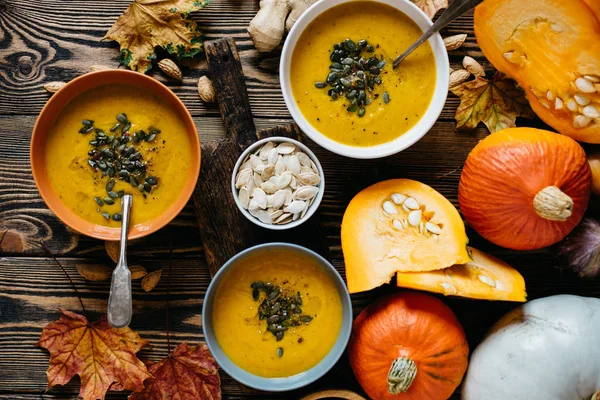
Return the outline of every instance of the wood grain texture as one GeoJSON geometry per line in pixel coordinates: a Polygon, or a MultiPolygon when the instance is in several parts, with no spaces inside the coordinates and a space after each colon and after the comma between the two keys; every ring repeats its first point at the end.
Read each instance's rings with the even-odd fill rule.
{"type": "MultiPolygon", "coordinates": [[[[39,244],[43,240],[55,254],[65,254],[60,260],[74,281],[92,318],[106,310],[109,282],[86,282],[76,273],[75,264],[113,264],[106,255],[103,242],[78,235],[67,228],[46,208],[34,185],[29,166],[29,141],[35,118],[49,97],[42,85],[50,81],[68,81],[88,71],[92,64],[118,67],[118,44],[100,39],[128,5],[129,0],[94,1],[88,0],[1,0],[0,5],[0,187],[0,400],[57,400],[76,399],[79,381],[46,392],[47,352],[34,346],[44,325],[58,317],[58,307],[79,312],[79,303],[63,273],[44,253],[39,244]]],[[[200,231],[191,202],[168,227],[129,246],[130,264],[141,264],[150,271],[163,268],[163,279],[152,292],[146,293],[140,287],[140,281],[134,282],[134,318],[132,326],[153,343],[140,356],[156,362],[167,355],[165,304],[169,299],[171,341],[175,344],[185,341],[195,344],[203,340],[201,321],[202,300],[210,281],[207,257],[200,241],[200,231]],[[168,269],[170,243],[174,243],[172,268],[168,269]],[[167,297],[167,285],[170,280],[171,288],[167,297]]],[[[435,188],[457,206],[457,189],[461,168],[469,152],[488,132],[482,127],[469,132],[456,132],[453,117],[459,99],[450,94],[440,120],[422,140],[402,153],[382,160],[352,160],[331,153],[304,139],[323,164],[327,188],[319,211],[327,247],[335,268],[344,276],[343,259],[340,243],[340,225],[345,207],[358,191],[380,180],[399,177],[419,180],[435,188]]],[[[278,70],[280,50],[261,55],[254,48],[246,30],[258,7],[258,1],[236,0],[216,0],[194,16],[209,40],[229,36],[235,39],[243,69],[256,129],[262,130],[291,122],[279,88],[278,70]]],[[[551,251],[517,253],[493,246],[467,227],[471,245],[494,254],[515,266],[525,277],[530,299],[561,293],[600,297],[600,280],[583,281],[570,272],[558,270],[551,251]]],[[[197,78],[211,73],[206,60],[201,56],[181,63],[184,76],[182,84],[172,81],[155,69],[150,74],[171,88],[183,101],[194,117],[202,143],[224,138],[225,132],[218,105],[201,103],[196,92],[197,78]]],[[[322,389],[343,388],[362,394],[344,356],[329,374],[305,390],[282,394],[248,393],[229,377],[223,374],[224,399],[296,399],[322,389]]],[[[454,311],[465,328],[471,348],[477,344],[492,324],[515,304],[457,299],[443,299],[454,311]]],[[[464,46],[450,54],[451,66],[457,70],[465,54],[476,58],[488,71],[492,70],[476,44],[470,14],[457,19],[442,32],[443,37],[466,32],[469,36],[464,46]]],[[[375,299],[397,289],[389,286],[351,296],[355,315],[375,299]]],[[[108,400],[126,400],[127,394],[108,394],[108,400]]],[[[302,240],[315,232],[304,232],[291,239],[302,240]]],[[[460,399],[460,389],[451,399],[460,399]]]]}

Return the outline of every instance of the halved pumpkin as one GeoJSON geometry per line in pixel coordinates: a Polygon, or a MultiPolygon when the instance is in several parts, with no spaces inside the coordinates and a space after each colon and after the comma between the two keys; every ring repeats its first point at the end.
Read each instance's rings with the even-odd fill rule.
{"type": "Polygon", "coordinates": [[[461,264],[471,261],[466,246],[468,241],[463,221],[455,207],[442,195],[429,186],[413,180],[403,179],[395,179],[378,183],[365,189],[356,195],[346,209],[342,222],[341,239],[346,269],[346,276],[350,293],[366,291],[388,283],[397,271],[404,272],[427,271],[443,269],[456,264],[461,264]]]}
{"type": "Polygon", "coordinates": [[[600,2],[595,0],[486,0],[475,10],[474,30],[478,43],[488,60],[499,70],[517,81],[525,91],[527,98],[536,114],[549,125],[576,140],[591,143],[600,143],[600,2]]]}
{"type": "Polygon", "coordinates": [[[397,286],[443,294],[449,296],[454,296],[478,299],[526,302],[525,281],[521,274],[512,267],[501,260],[478,250],[468,247],[473,261],[460,265],[455,265],[447,269],[425,272],[417,272],[397,273],[397,286]]]}

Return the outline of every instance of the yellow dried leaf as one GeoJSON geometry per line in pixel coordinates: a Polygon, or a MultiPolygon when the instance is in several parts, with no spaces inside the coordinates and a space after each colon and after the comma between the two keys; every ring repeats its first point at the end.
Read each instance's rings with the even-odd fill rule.
{"type": "Polygon", "coordinates": [[[156,57],[155,48],[159,46],[178,58],[192,57],[203,49],[200,30],[196,22],[191,19],[191,13],[199,10],[209,2],[205,0],[134,0],[117,20],[107,33],[105,38],[119,42],[121,51],[121,63],[133,70],[146,73],[152,68],[152,62],[156,57]]]}
{"type": "Polygon", "coordinates": [[[143,289],[147,292],[148,292],[154,289],[159,282],[161,278],[162,273],[162,269],[159,269],[159,270],[151,272],[142,279],[141,285],[143,289]]]}
{"type": "Polygon", "coordinates": [[[508,78],[498,71],[490,81],[481,77],[477,77],[472,81],[468,81],[449,90],[460,98],[461,102],[455,114],[458,129],[475,129],[479,122],[483,122],[492,133],[504,129],[515,126],[516,117],[536,118],[528,103],[523,92],[514,81],[508,78]]]}
{"type": "Polygon", "coordinates": [[[147,271],[143,266],[139,265],[133,265],[129,267],[129,269],[131,273],[131,279],[134,280],[139,279],[144,277],[149,274],[148,273],[147,271]]]}
{"type": "Polygon", "coordinates": [[[119,246],[119,242],[109,241],[105,241],[105,247],[106,251],[109,256],[113,261],[113,262],[117,263],[119,258],[120,250],[119,246]]]}
{"type": "Polygon", "coordinates": [[[76,265],[76,268],[79,274],[87,280],[92,281],[103,281],[109,279],[114,269],[104,265],[76,265]]]}

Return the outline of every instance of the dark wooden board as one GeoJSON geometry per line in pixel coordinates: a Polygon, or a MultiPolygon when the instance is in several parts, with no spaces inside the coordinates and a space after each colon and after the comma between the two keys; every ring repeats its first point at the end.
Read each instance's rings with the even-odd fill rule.
{"type": "MultiPolygon", "coordinates": [[[[101,64],[116,67],[118,63],[118,44],[100,40],[111,25],[127,6],[129,0],[38,0],[2,0],[0,4],[0,237],[7,229],[10,233],[0,245],[0,400],[76,399],[78,381],[46,392],[47,352],[34,346],[44,325],[58,317],[58,307],[78,311],[78,300],[62,272],[44,253],[39,244],[42,239],[60,258],[94,317],[105,311],[109,282],[86,282],[76,274],[75,263],[110,263],[101,242],[72,233],[47,209],[36,190],[29,166],[29,139],[36,116],[49,97],[42,84],[55,80],[70,80],[88,71],[92,64],[101,64]]],[[[481,126],[472,132],[455,132],[453,118],[459,99],[450,95],[440,119],[426,137],[401,154],[375,161],[352,160],[332,154],[307,141],[323,164],[327,188],[320,210],[322,224],[333,264],[343,276],[344,272],[339,233],[343,211],[354,194],[371,183],[393,177],[417,179],[432,186],[457,205],[457,187],[461,167],[470,151],[488,132],[481,126]]],[[[168,298],[172,342],[190,341],[195,344],[202,340],[201,317],[202,299],[210,281],[210,275],[192,203],[168,227],[131,245],[131,262],[144,265],[151,270],[163,267],[164,278],[154,291],[146,293],[134,282],[134,328],[151,341],[152,347],[142,353],[142,357],[156,361],[167,355],[165,320],[165,303],[168,298]],[[172,269],[168,272],[169,242],[174,243],[172,269]],[[171,282],[170,295],[166,291],[169,274],[171,282]]],[[[282,99],[278,78],[279,50],[262,55],[255,51],[245,28],[258,9],[258,1],[236,0],[216,0],[204,10],[194,15],[209,40],[229,36],[235,38],[243,68],[255,126],[259,131],[292,122],[282,99]]],[[[520,253],[494,247],[468,228],[471,244],[495,255],[514,265],[525,276],[530,299],[561,293],[600,297],[600,280],[582,281],[573,274],[556,269],[554,256],[548,251],[520,253]]],[[[204,104],[197,98],[196,83],[198,78],[209,73],[208,62],[200,56],[182,63],[184,78],[182,83],[174,82],[155,70],[150,75],[167,84],[185,103],[195,120],[202,144],[226,136],[218,105],[204,104]]],[[[445,299],[465,327],[471,348],[476,345],[493,322],[515,305],[509,303],[445,299]]],[[[246,393],[230,378],[223,374],[224,399],[292,399],[313,390],[338,387],[360,390],[343,358],[332,372],[304,391],[274,395],[246,393]]],[[[450,55],[451,64],[456,70],[464,55],[474,56],[489,70],[472,34],[472,15],[459,18],[443,31],[444,36],[460,33],[470,34],[465,46],[450,55]]],[[[375,298],[393,289],[389,287],[352,296],[355,315],[375,298]]],[[[125,399],[126,394],[108,394],[108,400],[125,399]]],[[[460,389],[451,399],[458,400],[460,389]]]]}
{"type": "Polygon", "coordinates": [[[246,148],[259,139],[265,137],[284,136],[300,140],[301,132],[295,124],[282,125],[256,132],[245,83],[245,78],[235,41],[232,37],[204,43],[211,79],[215,88],[216,96],[226,133],[226,138],[202,144],[202,165],[200,175],[193,198],[196,213],[202,237],[204,251],[210,270],[213,276],[226,261],[241,251],[253,245],[264,242],[285,240],[306,245],[326,255],[325,235],[322,229],[318,213],[300,227],[286,232],[273,233],[252,224],[237,208],[230,187],[231,176],[237,159],[246,148]]]}

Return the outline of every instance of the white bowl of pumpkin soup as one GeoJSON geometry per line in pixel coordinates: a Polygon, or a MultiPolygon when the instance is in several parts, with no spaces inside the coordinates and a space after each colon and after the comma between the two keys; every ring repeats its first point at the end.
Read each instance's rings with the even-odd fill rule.
{"type": "Polygon", "coordinates": [[[433,23],[420,9],[408,0],[329,0],[316,2],[295,24],[285,43],[280,66],[280,79],[285,102],[293,118],[303,131],[318,144],[335,153],[354,158],[379,158],[400,152],[415,143],[427,133],[440,115],[447,97],[449,64],[446,50],[440,35],[436,34],[402,62],[396,70],[392,68],[394,58],[406,50],[433,23]]]}
{"type": "Polygon", "coordinates": [[[31,165],[34,178],[41,195],[50,209],[65,223],[78,232],[104,240],[118,240],[121,226],[121,198],[126,194],[134,196],[131,212],[129,239],[133,239],[147,235],[163,227],[177,215],[189,200],[198,177],[200,164],[200,146],[194,122],[183,104],[171,90],[153,78],[134,72],[122,70],[107,70],[84,75],[70,82],[51,97],[39,116],[34,129],[31,144],[31,165]]]}
{"type": "Polygon", "coordinates": [[[345,348],[350,335],[352,320],[352,309],[349,295],[343,280],[332,265],[316,253],[299,246],[285,243],[271,243],[253,247],[239,254],[226,263],[213,279],[206,294],[202,312],[204,334],[210,350],[221,367],[231,376],[247,386],[266,391],[283,391],[295,389],[309,384],[325,374],[338,360],[345,348]]]}

